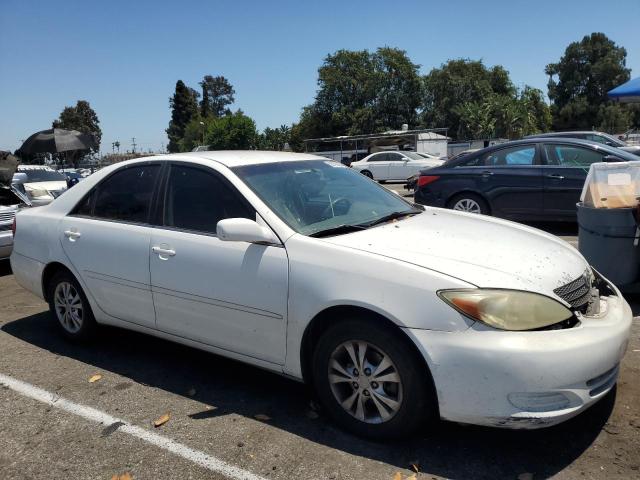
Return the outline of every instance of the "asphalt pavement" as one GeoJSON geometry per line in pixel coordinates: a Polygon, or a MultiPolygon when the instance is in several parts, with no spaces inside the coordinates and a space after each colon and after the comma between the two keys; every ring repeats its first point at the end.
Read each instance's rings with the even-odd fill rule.
{"type": "Polygon", "coordinates": [[[315,407],[305,386],[294,381],[217,356],[147,336],[113,328],[103,328],[98,339],[90,345],[76,345],[62,339],[43,302],[16,285],[7,262],[0,262],[0,385],[0,479],[126,479],[125,473],[134,479],[405,479],[409,478],[498,479],[619,479],[640,478],[640,385],[640,319],[635,318],[632,339],[622,365],[618,387],[588,411],[562,425],[538,431],[512,431],[442,423],[435,428],[399,442],[369,442],[340,431],[315,407]],[[168,413],[168,421],[157,428],[152,424],[168,413]]]}

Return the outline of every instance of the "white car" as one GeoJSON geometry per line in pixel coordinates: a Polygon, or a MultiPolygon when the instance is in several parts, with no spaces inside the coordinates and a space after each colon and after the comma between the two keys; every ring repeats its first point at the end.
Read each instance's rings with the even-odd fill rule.
{"type": "Polygon", "coordinates": [[[418,153],[409,151],[385,151],[371,154],[359,161],[351,163],[350,167],[368,177],[378,181],[405,181],[410,177],[419,173],[421,170],[442,165],[444,161],[437,158],[426,158],[422,155],[418,153]]]}
{"type": "Polygon", "coordinates": [[[26,174],[27,178],[22,185],[26,194],[34,206],[41,206],[49,203],[66,191],[68,187],[65,175],[47,166],[35,165],[19,165],[16,172],[26,174]]]}
{"type": "Polygon", "coordinates": [[[298,153],[225,151],[167,155],[123,162],[102,169],[47,206],[18,213],[11,265],[17,282],[47,301],[63,334],[79,341],[96,333],[97,324],[108,324],[144,332],[246,362],[311,384],[328,413],[341,425],[358,434],[382,439],[407,434],[437,417],[458,422],[516,428],[535,428],[555,424],[574,416],[604,396],[614,386],[630,332],[632,313],[617,288],[593,270],[575,249],[552,235],[508,221],[460,212],[415,206],[347,167],[320,157],[298,153]]]}

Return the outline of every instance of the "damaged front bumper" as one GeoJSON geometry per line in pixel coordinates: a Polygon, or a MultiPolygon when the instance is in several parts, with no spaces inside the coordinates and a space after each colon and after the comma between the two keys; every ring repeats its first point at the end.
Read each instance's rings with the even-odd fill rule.
{"type": "Polygon", "coordinates": [[[606,395],[616,383],[620,362],[626,350],[632,321],[632,314],[629,306],[616,289],[614,295],[601,297],[604,311],[594,317],[580,316],[580,324],[567,329],[517,332],[497,331],[478,322],[464,332],[442,332],[414,329],[406,330],[423,354],[431,370],[437,393],[441,418],[452,421],[481,425],[510,428],[539,428],[558,424],[578,414],[606,395]]]}

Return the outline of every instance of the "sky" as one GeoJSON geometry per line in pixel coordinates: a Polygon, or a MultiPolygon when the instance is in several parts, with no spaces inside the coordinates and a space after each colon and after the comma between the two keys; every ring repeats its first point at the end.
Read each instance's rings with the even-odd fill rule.
{"type": "Polygon", "coordinates": [[[242,1],[141,0],[75,1],[0,0],[0,150],[14,150],[33,132],[48,128],[65,106],[75,105],[78,99],[88,100],[98,115],[103,134],[101,152],[108,153],[117,139],[123,150],[130,150],[133,136],[139,149],[158,151],[168,143],[165,132],[171,115],[168,101],[179,78],[194,89],[205,74],[227,76],[236,91],[236,105],[255,120],[259,129],[296,122],[303,106],[312,103],[317,89],[317,70],[326,55],[340,49],[360,50],[388,46],[404,49],[423,74],[453,58],[482,59],[487,66],[503,64],[517,86],[531,85],[546,91],[545,64],[558,61],[569,43],[598,30],[628,50],[627,63],[634,77],[640,75],[640,0],[559,0],[549,1],[493,0],[315,1],[242,1]]]}

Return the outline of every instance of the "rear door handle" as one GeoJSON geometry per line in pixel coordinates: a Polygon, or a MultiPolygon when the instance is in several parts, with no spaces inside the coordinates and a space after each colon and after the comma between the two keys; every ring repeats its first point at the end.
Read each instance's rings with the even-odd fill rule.
{"type": "Polygon", "coordinates": [[[66,230],[65,229],[64,234],[71,242],[76,241],[80,236],[81,238],[81,233],[77,231],[73,230],[66,230]]]}
{"type": "Polygon", "coordinates": [[[494,172],[490,171],[483,171],[482,174],[482,176],[490,176],[494,175],[494,172]]]}
{"type": "Polygon", "coordinates": [[[564,176],[556,174],[551,174],[547,175],[547,178],[556,179],[561,180],[565,178],[564,176]]]}
{"type": "Polygon", "coordinates": [[[175,250],[168,248],[163,248],[159,246],[153,246],[152,248],[152,252],[160,256],[161,257],[168,257],[175,256],[176,254],[175,250]]]}

